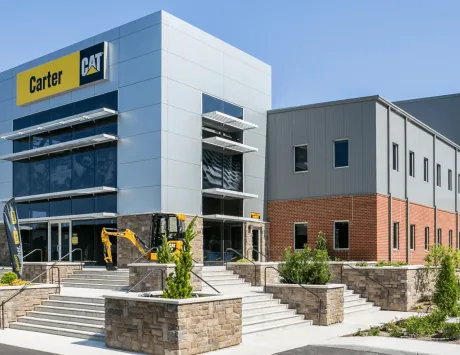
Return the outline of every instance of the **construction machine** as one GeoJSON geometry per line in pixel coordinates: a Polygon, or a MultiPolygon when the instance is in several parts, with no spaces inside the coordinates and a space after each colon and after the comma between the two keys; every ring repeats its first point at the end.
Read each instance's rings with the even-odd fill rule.
{"type": "Polygon", "coordinates": [[[148,261],[156,261],[158,252],[163,242],[163,238],[166,237],[167,243],[171,253],[175,254],[179,254],[183,247],[185,228],[185,215],[179,214],[166,214],[158,213],[152,215],[149,240],[148,244],[143,241],[130,229],[121,230],[112,228],[103,228],[101,234],[101,239],[104,246],[104,260],[106,263],[106,269],[110,271],[117,270],[113,263],[111,247],[110,236],[128,239],[141,253],[148,261]]]}

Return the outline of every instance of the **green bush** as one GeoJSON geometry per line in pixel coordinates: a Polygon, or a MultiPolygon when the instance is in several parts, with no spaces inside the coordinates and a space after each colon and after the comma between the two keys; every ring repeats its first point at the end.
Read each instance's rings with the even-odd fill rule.
{"type": "Polygon", "coordinates": [[[249,259],[243,258],[236,261],[239,263],[248,263],[251,261],[247,260],[249,259]]]}
{"type": "Polygon", "coordinates": [[[380,332],[381,332],[379,327],[371,327],[371,328],[368,333],[369,336],[380,336],[380,332]]]}
{"type": "Polygon", "coordinates": [[[437,276],[433,300],[438,310],[450,316],[456,316],[458,313],[458,301],[459,295],[458,282],[456,278],[453,263],[450,255],[446,255],[441,262],[441,268],[437,276]]]}
{"type": "Polygon", "coordinates": [[[378,267],[390,266],[395,267],[406,266],[407,264],[406,262],[400,261],[378,261],[375,266],[378,267]]]}
{"type": "Polygon", "coordinates": [[[185,233],[183,249],[176,259],[175,262],[176,266],[176,270],[175,274],[172,274],[167,277],[167,283],[166,288],[163,292],[163,297],[173,299],[179,299],[192,298],[192,286],[190,281],[191,275],[190,275],[193,268],[193,262],[191,250],[191,241],[195,238],[196,234],[193,228],[197,217],[195,217],[188,226],[185,233]]]}
{"type": "Polygon", "coordinates": [[[360,262],[355,264],[357,265],[355,266],[362,267],[367,267],[369,264],[366,262],[360,262]]]}
{"type": "Polygon", "coordinates": [[[400,337],[404,336],[404,332],[402,328],[395,323],[393,322],[388,322],[383,328],[383,330],[388,332],[391,337],[400,337]]]}
{"type": "Polygon", "coordinates": [[[446,256],[450,256],[454,266],[454,268],[459,269],[460,267],[460,250],[451,248],[447,246],[437,244],[439,245],[431,245],[429,248],[429,253],[425,257],[426,266],[429,268],[432,267],[440,267],[442,263],[446,256]]]}
{"type": "Polygon", "coordinates": [[[174,263],[176,258],[175,257],[170,251],[170,249],[168,245],[168,241],[166,236],[163,236],[162,240],[162,244],[159,249],[158,252],[157,259],[157,263],[162,264],[172,264],[174,263]]]}
{"type": "Polygon", "coordinates": [[[439,311],[435,311],[430,314],[425,316],[413,316],[409,318],[402,322],[401,326],[405,328],[407,336],[415,337],[430,336],[442,330],[444,326],[446,318],[445,314],[439,311]]]}
{"type": "Polygon", "coordinates": [[[460,339],[460,323],[446,323],[444,324],[443,333],[444,337],[453,340],[460,339]]]}
{"type": "Polygon", "coordinates": [[[306,244],[303,250],[297,250],[293,252],[288,247],[285,251],[285,263],[279,266],[281,282],[289,284],[296,282],[302,284],[314,284],[323,285],[330,281],[332,277],[330,270],[328,253],[324,246],[327,242],[320,232],[314,251],[312,251],[306,244]]]}
{"type": "Polygon", "coordinates": [[[12,272],[7,272],[3,274],[1,278],[0,283],[5,284],[11,285],[14,281],[18,279],[16,273],[12,272]]]}

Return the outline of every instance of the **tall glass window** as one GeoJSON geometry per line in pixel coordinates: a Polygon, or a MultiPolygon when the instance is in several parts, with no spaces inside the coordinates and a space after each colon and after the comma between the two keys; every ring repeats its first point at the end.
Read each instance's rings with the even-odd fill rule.
{"type": "Polygon", "coordinates": [[[95,173],[94,169],[95,165],[95,155],[93,150],[89,150],[73,154],[72,159],[72,189],[79,189],[93,187],[95,182],[94,177],[95,173]]]}
{"type": "Polygon", "coordinates": [[[202,165],[203,173],[203,188],[223,188],[228,190],[239,191],[243,191],[242,166],[242,155],[227,155],[219,152],[203,149],[203,161],[202,165]]]}
{"type": "Polygon", "coordinates": [[[348,150],[348,139],[343,139],[345,140],[338,140],[334,142],[334,167],[337,168],[348,167],[349,165],[348,150]]]}
{"type": "Polygon", "coordinates": [[[298,146],[294,146],[294,172],[304,172],[308,171],[308,146],[306,145],[302,145],[298,146]]]}
{"type": "Polygon", "coordinates": [[[202,94],[202,112],[205,113],[209,112],[218,111],[229,115],[238,118],[243,119],[243,108],[206,94],[202,94]]]}

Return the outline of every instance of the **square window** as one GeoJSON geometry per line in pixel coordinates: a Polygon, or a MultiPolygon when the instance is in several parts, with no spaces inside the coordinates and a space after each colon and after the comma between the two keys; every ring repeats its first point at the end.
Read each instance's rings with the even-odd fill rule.
{"type": "Polygon", "coordinates": [[[294,249],[303,249],[305,245],[308,241],[308,224],[306,223],[294,223],[294,249]]]}
{"type": "Polygon", "coordinates": [[[399,222],[395,222],[393,225],[393,249],[398,250],[399,248],[399,222]]]}
{"type": "Polygon", "coordinates": [[[334,224],[334,249],[348,249],[349,247],[349,222],[347,221],[335,221],[334,224]]]}
{"type": "Polygon", "coordinates": [[[299,172],[304,172],[308,171],[308,154],[307,145],[303,145],[299,146],[295,146],[294,149],[294,170],[296,173],[299,172]]]}
{"type": "Polygon", "coordinates": [[[337,168],[344,167],[348,167],[349,165],[348,152],[348,139],[344,139],[346,140],[339,140],[334,142],[334,167],[337,168]]]}

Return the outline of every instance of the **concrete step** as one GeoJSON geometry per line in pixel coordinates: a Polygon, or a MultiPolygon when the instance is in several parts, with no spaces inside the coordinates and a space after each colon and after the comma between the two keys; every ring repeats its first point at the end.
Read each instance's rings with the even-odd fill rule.
{"type": "Polygon", "coordinates": [[[83,303],[87,303],[100,304],[104,305],[105,301],[102,297],[95,298],[81,297],[77,296],[57,295],[50,295],[50,300],[63,301],[76,302],[83,303]]]}
{"type": "Polygon", "coordinates": [[[244,295],[242,299],[242,302],[243,304],[248,303],[259,301],[271,300],[273,299],[273,295],[271,294],[266,294],[260,293],[262,294],[248,295],[244,295]]]}
{"type": "Polygon", "coordinates": [[[266,300],[249,302],[243,303],[242,305],[243,313],[245,309],[246,310],[256,308],[263,308],[280,304],[280,300],[278,299],[273,299],[269,300],[266,300]]]}
{"type": "Polygon", "coordinates": [[[107,270],[102,271],[82,270],[83,271],[78,270],[73,273],[73,275],[94,275],[107,276],[124,277],[129,276],[129,272],[128,270],[124,271],[116,270],[118,271],[105,271],[107,270]]]}
{"type": "Polygon", "coordinates": [[[235,279],[227,279],[213,280],[209,280],[205,278],[202,278],[213,286],[218,285],[226,285],[230,284],[235,285],[243,284],[245,280],[237,278],[235,279]]]}
{"type": "Polygon", "coordinates": [[[47,306],[41,305],[43,306],[38,306],[35,310],[39,312],[45,312],[52,313],[65,314],[69,316],[69,317],[74,316],[81,316],[90,317],[105,318],[105,311],[91,310],[77,309],[73,308],[55,307],[47,306]]]}
{"type": "Polygon", "coordinates": [[[344,290],[344,296],[349,296],[354,294],[354,291],[352,290],[344,290]]]}
{"type": "Polygon", "coordinates": [[[204,266],[202,270],[203,270],[203,274],[205,272],[211,272],[226,271],[226,266],[204,266]]]}
{"type": "Polygon", "coordinates": [[[262,314],[266,312],[266,313],[270,313],[280,311],[284,311],[288,309],[288,306],[285,304],[281,304],[277,303],[279,304],[275,304],[272,306],[268,306],[256,307],[247,309],[243,309],[242,314],[243,317],[262,314]]]}
{"type": "Polygon", "coordinates": [[[130,280],[126,280],[118,281],[120,280],[102,279],[89,279],[74,277],[63,279],[62,282],[71,283],[82,283],[93,284],[112,285],[119,285],[128,284],[130,280]]]}
{"type": "Polygon", "coordinates": [[[97,325],[81,323],[68,321],[64,321],[48,319],[25,316],[18,318],[18,323],[24,323],[45,326],[52,327],[69,329],[93,333],[103,333],[104,329],[104,325],[97,325]]]}
{"type": "Polygon", "coordinates": [[[348,300],[344,301],[344,303],[343,305],[344,309],[357,306],[366,304],[367,303],[367,299],[361,298],[357,298],[359,299],[348,300]]]}
{"type": "Polygon", "coordinates": [[[229,270],[225,270],[223,271],[202,271],[202,275],[205,277],[210,276],[226,276],[235,275],[233,271],[229,270]]]}
{"type": "Polygon", "coordinates": [[[15,322],[10,324],[10,328],[15,329],[37,332],[46,333],[56,335],[72,337],[90,340],[95,340],[104,341],[104,333],[98,332],[90,332],[75,330],[46,326],[32,324],[19,322],[15,322]]]}
{"type": "Polygon", "coordinates": [[[258,314],[250,315],[243,314],[242,321],[243,319],[243,325],[247,323],[250,323],[258,321],[271,321],[272,319],[276,319],[285,316],[292,316],[296,315],[296,310],[290,309],[284,309],[274,312],[269,312],[268,310],[264,312],[262,312],[258,314]]]}
{"type": "Polygon", "coordinates": [[[273,319],[268,322],[264,321],[259,321],[251,323],[247,323],[243,325],[242,330],[242,334],[248,334],[252,333],[259,332],[271,329],[282,329],[289,326],[299,325],[301,324],[310,325],[311,323],[306,322],[303,320],[303,316],[297,315],[293,316],[285,317],[281,317],[278,319],[273,319]]]}
{"type": "Polygon", "coordinates": [[[123,280],[121,281],[129,280],[129,275],[123,276],[125,275],[108,275],[102,274],[102,275],[94,273],[95,274],[73,274],[69,277],[71,278],[75,278],[89,280],[97,279],[114,280],[123,280]]]}
{"type": "Polygon", "coordinates": [[[102,304],[94,303],[96,304],[90,303],[72,302],[68,301],[48,300],[43,303],[44,306],[55,307],[67,308],[78,309],[89,310],[104,311],[104,305],[102,304]]]}
{"type": "Polygon", "coordinates": [[[344,315],[352,313],[361,312],[368,312],[373,311],[374,305],[373,307],[373,303],[367,302],[366,303],[354,306],[344,308],[344,315]]]}
{"type": "Polygon", "coordinates": [[[350,301],[361,298],[359,294],[352,294],[348,295],[344,295],[344,302],[350,301]]]}
{"type": "Polygon", "coordinates": [[[79,288],[101,289],[114,290],[122,290],[129,286],[127,285],[115,285],[99,284],[95,284],[76,282],[66,282],[64,281],[60,284],[66,287],[79,288]]]}
{"type": "Polygon", "coordinates": [[[94,325],[98,325],[103,327],[105,322],[104,318],[92,317],[80,316],[65,314],[55,313],[43,312],[33,311],[29,311],[25,313],[28,317],[44,319],[51,320],[64,321],[76,323],[90,324],[94,325]]]}
{"type": "Polygon", "coordinates": [[[227,280],[231,280],[240,279],[238,275],[234,275],[234,274],[232,275],[206,275],[202,276],[203,279],[209,282],[216,281],[227,280]]]}

